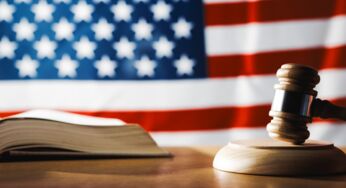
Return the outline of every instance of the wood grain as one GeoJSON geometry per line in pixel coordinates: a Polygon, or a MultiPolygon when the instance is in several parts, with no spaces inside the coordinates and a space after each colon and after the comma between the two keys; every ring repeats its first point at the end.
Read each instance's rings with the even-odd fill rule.
{"type": "Polygon", "coordinates": [[[251,139],[245,140],[233,141],[221,149],[214,158],[213,166],[218,169],[229,172],[243,173],[245,174],[293,176],[320,175],[326,175],[342,173],[346,173],[346,155],[331,143],[327,142],[307,140],[303,145],[296,145],[277,141],[268,139],[251,139]]]}
{"type": "Polygon", "coordinates": [[[282,177],[260,176],[236,174],[219,171],[212,168],[212,162],[218,147],[202,147],[198,148],[165,148],[176,156],[173,158],[161,158],[123,159],[91,160],[72,160],[40,161],[34,161],[12,162],[0,163],[0,188],[15,187],[24,187],[28,188],[47,187],[72,187],[76,188],[83,187],[151,187],[173,187],[197,187],[201,188],[206,187],[268,187],[274,188],[279,187],[323,187],[344,188],[346,183],[346,175],[315,177],[282,177]]]}

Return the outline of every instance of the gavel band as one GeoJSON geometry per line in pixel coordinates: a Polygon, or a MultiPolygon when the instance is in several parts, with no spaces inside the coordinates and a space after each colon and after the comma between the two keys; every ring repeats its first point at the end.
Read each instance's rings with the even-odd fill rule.
{"type": "Polygon", "coordinates": [[[283,112],[290,113],[307,117],[311,117],[311,112],[310,108],[313,101],[315,97],[313,95],[309,95],[304,93],[289,91],[288,91],[277,89],[275,93],[274,99],[271,107],[271,111],[283,112]]]}

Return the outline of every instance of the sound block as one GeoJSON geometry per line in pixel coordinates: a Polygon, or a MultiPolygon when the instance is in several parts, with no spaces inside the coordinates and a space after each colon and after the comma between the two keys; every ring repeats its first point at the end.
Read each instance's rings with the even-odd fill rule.
{"type": "Polygon", "coordinates": [[[346,172],[346,155],[339,149],[335,147],[332,143],[321,141],[308,140],[302,145],[295,145],[264,138],[263,140],[241,140],[232,142],[227,145],[217,152],[213,162],[213,167],[220,170],[229,172],[249,174],[262,175],[287,176],[301,176],[322,175],[326,175],[342,173],[346,172]]]}

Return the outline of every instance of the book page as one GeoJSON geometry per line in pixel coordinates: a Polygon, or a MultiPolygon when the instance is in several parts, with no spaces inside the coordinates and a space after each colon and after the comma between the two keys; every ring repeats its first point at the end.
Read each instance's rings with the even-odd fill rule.
{"type": "Polygon", "coordinates": [[[52,110],[47,110],[43,109],[45,110],[31,110],[5,118],[5,119],[22,118],[28,118],[41,119],[50,120],[68,123],[95,126],[112,126],[117,125],[119,126],[127,124],[125,122],[119,119],[111,118],[105,118],[82,115],[67,112],[52,110]]]}

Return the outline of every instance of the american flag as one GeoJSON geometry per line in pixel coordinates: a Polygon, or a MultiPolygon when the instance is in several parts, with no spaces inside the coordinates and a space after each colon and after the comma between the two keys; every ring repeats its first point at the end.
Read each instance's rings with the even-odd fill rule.
{"type": "MultiPolygon", "coordinates": [[[[41,108],[56,109],[97,116],[118,118],[127,122],[140,123],[162,145],[215,145],[224,144],[233,139],[241,139],[259,137],[268,137],[264,127],[270,120],[268,114],[274,94],[273,85],[278,82],[274,73],[283,63],[297,63],[309,65],[320,70],[321,82],[318,87],[319,97],[330,100],[340,105],[346,105],[346,0],[203,0],[28,0],[0,0],[0,116],[3,117],[27,110],[41,108]]],[[[312,138],[332,141],[338,144],[346,144],[346,123],[316,119],[309,127],[312,138]]]]}

